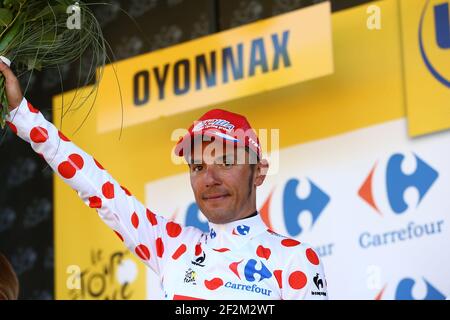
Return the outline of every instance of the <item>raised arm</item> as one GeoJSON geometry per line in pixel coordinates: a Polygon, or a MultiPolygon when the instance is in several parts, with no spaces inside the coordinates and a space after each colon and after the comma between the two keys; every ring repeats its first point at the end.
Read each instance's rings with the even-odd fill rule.
{"type": "Polygon", "coordinates": [[[30,144],[34,151],[42,156],[59,176],[76,191],[85,204],[96,209],[103,221],[115,232],[128,248],[157,273],[161,275],[167,259],[171,259],[173,253],[185,243],[192,241],[200,234],[198,230],[190,228],[184,229],[179,225],[162,217],[156,216],[116,181],[109,174],[94,158],[79,148],[67,138],[35,108],[23,97],[18,80],[9,67],[0,61],[0,71],[5,77],[6,88],[10,114],[7,118],[7,123],[13,132],[30,144]]]}

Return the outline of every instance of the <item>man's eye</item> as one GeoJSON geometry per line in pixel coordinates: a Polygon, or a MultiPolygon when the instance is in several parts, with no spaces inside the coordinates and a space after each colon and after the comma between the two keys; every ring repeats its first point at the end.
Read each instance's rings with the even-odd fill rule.
{"type": "Polygon", "coordinates": [[[197,172],[202,170],[203,168],[203,166],[201,165],[194,165],[192,169],[194,172],[197,172]]]}

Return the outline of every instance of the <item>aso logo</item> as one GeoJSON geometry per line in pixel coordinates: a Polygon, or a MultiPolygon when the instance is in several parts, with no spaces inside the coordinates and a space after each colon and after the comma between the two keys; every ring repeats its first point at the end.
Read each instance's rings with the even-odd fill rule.
{"type": "Polygon", "coordinates": [[[432,5],[430,7],[430,0],[427,0],[423,9],[420,20],[419,27],[418,38],[420,53],[425,65],[434,78],[446,87],[450,88],[450,74],[445,75],[443,70],[448,70],[449,63],[448,55],[450,52],[450,36],[449,1],[431,1],[432,5]],[[440,60],[438,56],[443,54],[442,50],[446,50],[445,52],[448,56],[443,56],[440,60]],[[438,49],[431,53],[436,45],[438,49]],[[429,33],[425,31],[429,29],[429,33]]]}
{"type": "Polygon", "coordinates": [[[404,155],[398,153],[390,156],[386,163],[376,163],[361,186],[358,193],[361,198],[378,213],[382,216],[382,212],[391,211],[395,214],[402,214],[412,207],[418,207],[427,193],[435,182],[439,175],[437,171],[415,154],[412,154],[407,162],[404,155]],[[418,196],[417,204],[414,206],[409,205],[405,200],[405,192],[411,190],[411,188],[417,192],[418,196]],[[405,166],[407,170],[405,173],[405,166]]]}

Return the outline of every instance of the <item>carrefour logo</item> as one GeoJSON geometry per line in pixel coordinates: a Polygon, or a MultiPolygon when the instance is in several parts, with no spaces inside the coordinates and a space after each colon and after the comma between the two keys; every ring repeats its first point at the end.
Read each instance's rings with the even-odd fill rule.
{"type": "Polygon", "coordinates": [[[260,267],[257,267],[258,263],[259,262],[254,259],[250,259],[245,266],[244,271],[246,281],[253,282],[256,280],[255,275],[259,275],[259,282],[260,282],[265,279],[268,279],[272,277],[272,274],[262,261],[259,261],[260,267]]]}
{"type": "Polygon", "coordinates": [[[314,226],[326,207],[330,201],[330,197],[310,179],[300,180],[293,178],[286,183],[283,194],[283,212],[285,220],[285,226],[290,236],[296,236],[302,233],[304,230],[299,224],[299,220],[300,216],[305,214],[310,213],[312,217],[312,222],[311,227],[314,226]],[[309,194],[305,197],[299,197],[297,191],[298,188],[301,183],[309,185],[309,194]]]}
{"type": "Polygon", "coordinates": [[[438,59],[437,54],[433,54],[434,60],[431,57],[432,48],[435,46],[431,39],[434,38],[438,51],[447,50],[446,53],[449,54],[450,44],[450,34],[449,1],[439,1],[434,5],[431,6],[432,10],[430,10],[430,0],[427,0],[422,12],[419,25],[418,38],[420,53],[426,67],[435,79],[445,86],[450,88],[450,75],[444,75],[443,73],[444,69],[448,71],[448,58],[438,59]],[[433,20],[434,24],[434,37],[431,37],[432,32],[425,32],[428,20],[433,20]]]}
{"type": "MultiPolygon", "coordinates": [[[[193,201],[187,208],[185,225],[188,226],[192,226],[197,228],[204,232],[208,232],[209,230],[209,226],[207,221],[205,217],[203,222],[201,219],[200,216],[200,211],[197,204],[193,201]]],[[[211,235],[210,233],[211,238],[217,237],[216,236],[216,232],[212,231],[211,235]]]]}
{"type": "MultiPolygon", "coordinates": [[[[399,283],[396,290],[395,297],[396,300],[418,300],[413,297],[413,288],[416,284],[416,281],[410,278],[403,278],[399,283]]],[[[424,277],[423,280],[426,286],[426,291],[425,295],[421,300],[444,300],[446,297],[428,281],[424,277]]]]}
{"type": "MultiPolygon", "coordinates": [[[[244,277],[247,282],[255,282],[259,283],[265,279],[270,279],[273,275],[272,273],[261,260],[258,261],[254,259],[250,259],[245,263],[244,272],[244,277]]],[[[234,283],[230,281],[225,284],[225,287],[237,290],[243,290],[251,292],[260,293],[264,295],[271,296],[272,291],[264,287],[260,287],[256,284],[252,284],[252,286],[241,283],[234,283]]],[[[239,268],[245,260],[243,258],[242,260],[234,262],[229,265],[229,269],[236,275],[240,282],[244,280],[241,276],[241,272],[239,272],[239,268]]]]}
{"type": "Polygon", "coordinates": [[[405,173],[402,169],[405,159],[403,154],[398,153],[389,157],[385,170],[385,175],[384,179],[385,185],[385,196],[382,195],[383,190],[378,187],[381,185],[373,183],[376,175],[380,176],[379,172],[378,163],[375,164],[360,188],[358,193],[361,198],[380,215],[384,215],[380,207],[387,208],[383,202],[387,201],[388,205],[394,214],[404,214],[410,207],[405,200],[405,192],[410,188],[415,189],[418,193],[418,199],[416,207],[418,207],[423,200],[425,196],[435,182],[439,175],[437,171],[415,154],[412,155],[415,162],[415,170],[411,173],[405,173]]]}
{"type": "MultiPolygon", "coordinates": [[[[397,153],[390,156],[386,162],[378,162],[373,166],[358,192],[359,196],[377,213],[382,216],[385,212],[390,212],[394,215],[402,215],[417,209],[421,204],[439,176],[438,172],[429,164],[413,153],[406,159],[405,155],[397,153]],[[415,204],[411,197],[414,195],[414,191],[417,195],[415,204]]],[[[403,225],[392,230],[388,230],[380,233],[373,233],[367,230],[359,235],[359,245],[364,249],[394,244],[401,242],[439,234],[443,232],[445,220],[441,220],[426,222],[407,221],[406,223],[402,220],[403,225]]]]}
{"type": "MultiPolygon", "coordinates": [[[[395,289],[395,300],[445,300],[446,296],[440,291],[429,281],[425,278],[421,278],[421,279],[417,281],[415,279],[407,277],[409,278],[404,278],[399,281],[395,289]]],[[[385,285],[381,292],[377,295],[376,300],[380,300],[383,298],[384,292],[388,285],[385,285]]]]}
{"type": "Polygon", "coordinates": [[[246,225],[240,225],[233,229],[232,234],[235,235],[247,235],[249,233],[250,229],[250,227],[246,225]]]}

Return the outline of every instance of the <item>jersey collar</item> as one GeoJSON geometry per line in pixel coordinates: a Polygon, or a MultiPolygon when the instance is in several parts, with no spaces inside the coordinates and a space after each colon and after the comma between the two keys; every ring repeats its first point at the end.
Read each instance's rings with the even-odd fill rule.
{"type": "Polygon", "coordinates": [[[209,221],[209,233],[207,237],[207,242],[206,244],[216,250],[221,250],[226,251],[226,249],[231,249],[231,247],[241,247],[249,240],[264,232],[268,229],[259,214],[246,218],[230,222],[225,224],[215,224],[209,221]]]}

